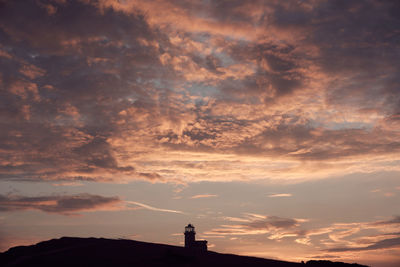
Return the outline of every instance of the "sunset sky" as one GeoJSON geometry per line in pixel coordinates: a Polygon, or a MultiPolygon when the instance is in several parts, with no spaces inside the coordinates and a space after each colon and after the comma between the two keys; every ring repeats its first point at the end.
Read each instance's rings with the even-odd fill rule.
{"type": "Polygon", "coordinates": [[[346,0],[229,0],[75,0],[0,0],[0,252],[16,246],[64,236],[123,238],[182,246],[184,225],[191,223],[196,226],[197,238],[208,240],[211,251],[294,261],[325,259],[382,266],[400,266],[400,1],[346,0]]]}

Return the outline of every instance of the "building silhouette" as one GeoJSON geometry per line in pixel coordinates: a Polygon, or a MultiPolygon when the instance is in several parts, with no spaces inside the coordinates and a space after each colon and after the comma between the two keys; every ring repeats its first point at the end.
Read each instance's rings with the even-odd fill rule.
{"type": "Polygon", "coordinates": [[[187,248],[202,251],[207,251],[207,241],[205,240],[195,240],[195,236],[196,232],[195,233],[195,228],[192,224],[188,224],[185,228],[185,233],[184,231],[185,239],[185,248],[187,248]]]}

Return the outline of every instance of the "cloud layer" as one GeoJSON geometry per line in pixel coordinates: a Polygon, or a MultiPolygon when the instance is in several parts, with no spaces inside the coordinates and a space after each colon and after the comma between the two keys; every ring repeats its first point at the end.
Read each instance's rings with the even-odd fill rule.
{"type": "Polygon", "coordinates": [[[290,4],[277,1],[234,1],[213,3],[162,1],[124,1],[3,1],[1,11],[0,82],[2,93],[0,109],[1,123],[1,157],[0,175],[3,179],[46,180],[117,180],[142,179],[176,181],[207,179],[240,179],[245,178],[234,171],[224,176],[219,170],[223,164],[229,168],[239,162],[244,169],[248,161],[274,161],[273,166],[255,166],[245,177],[249,179],[273,177],[303,177],[312,170],[323,176],[335,172],[372,171],[384,169],[399,170],[393,163],[397,161],[400,147],[399,42],[398,4],[391,1],[304,1],[290,4]],[[204,176],[205,167],[212,177],[204,176]]]}

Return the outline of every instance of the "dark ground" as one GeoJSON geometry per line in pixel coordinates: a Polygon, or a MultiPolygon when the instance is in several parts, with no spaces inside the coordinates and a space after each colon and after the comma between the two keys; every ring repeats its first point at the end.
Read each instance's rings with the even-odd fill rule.
{"type": "Polygon", "coordinates": [[[81,238],[63,237],[63,238],[46,241],[30,246],[26,246],[14,247],[3,253],[0,253],[0,266],[39,266],[43,267],[52,266],[62,267],[91,266],[101,267],[110,266],[200,266],[208,267],[217,266],[260,266],[299,267],[303,266],[310,267],[328,266],[335,267],[361,267],[364,265],[342,263],[326,261],[310,261],[305,264],[265,259],[260,258],[217,253],[210,251],[205,252],[193,251],[181,247],[128,240],[118,240],[98,238],[81,238]]]}

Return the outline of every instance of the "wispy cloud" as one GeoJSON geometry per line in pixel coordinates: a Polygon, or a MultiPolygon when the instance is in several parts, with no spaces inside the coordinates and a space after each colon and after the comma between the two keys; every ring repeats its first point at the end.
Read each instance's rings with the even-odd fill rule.
{"type": "Polygon", "coordinates": [[[376,242],[368,246],[362,247],[341,247],[329,249],[326,251],[333,252],[338,252],[355,251],[374,250],[379,249],[383,249],[395,247],[400,247],[400,237],[398,237],[394,238],[384,239],[376,242]]]}
{"type": "Polygon", "coordinates": [[[217,196],[219,195],[213,194],[198,194],[200,195],[195,195],[190,198],[192,199],[207,198],[219,197],[217,196]]]}
{"type": "Polygon", "coordinates": [[[181,211],[168,209],[158,208],[148,205],[139,202],[131,201],[125,201],[125,203],[130,204],[141,207],[142,208],[154,211],[164,212],[175,213],[183,214],[183,212],[181,211]]]}
{"type": "Polygon", "coordinates": [[[252,213],[246,213],[241,217],[224,217],[222,218],[232,224],[223,224],[218,227],[204,233],[208,236],[224,237],[227,236],[244,236],[265,235],[267,239],[281,241],[284,239],[289,239],[296,243],[309,246],[318,246],[324,249],[322,251],[337,252],[340,258],[340,252],[385,249],[400,246],[399,240],[400,222],[398,216],[385,220],[368,222],[348,223],[335,223],[322,227],[311,227],[308,219],[285,218],[252,213]]]}
{"type": "Polygon", "coordinates": [[[59,183],[54,183],[51,185],[56,186],[74,186],[72,187],[78,186],[82,186],[85,184],[78,182],[63,182],[59,183]]]}
{"type": "Polygon", "coordinates": [[[279,239],[288,236],[297,236],[292,230],[298,227],[302,220],[293,219],[289,218],[283,218],[276,216],[270,216],[258,214],[250,213],[245,213],[244,218],[226,217],[222,217],[227,221],[240,223],[242,224],[225,224],[218,228],[213,229],[210,231],[204,233],[207,235],[225,236],[230,235],[255,235],[266,234],[272,239],[279,239]]]}
{"type": "Polygon", "coordinates": [[[282,197],[291,197],[292,195],[293,194],[285,193],[280,193],[276,194],[271,194],[267,196],[271,198],[282,197]]]}
{"type": "Polygon", "coordinates": [[[400,225],[400,216],[395,216],[391,219],[387,220],[383,220],[372,223],[370,224],[373,225],[396,225],[396,224],[400,225]]]}

